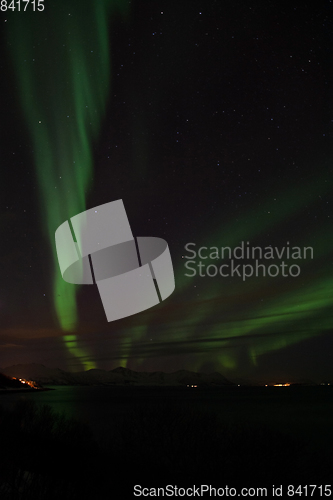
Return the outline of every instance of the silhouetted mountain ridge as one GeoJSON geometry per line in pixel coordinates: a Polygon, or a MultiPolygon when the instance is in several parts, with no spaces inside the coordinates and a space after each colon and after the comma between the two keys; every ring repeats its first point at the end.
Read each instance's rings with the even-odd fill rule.
{"type": "Polygon", "coordinates": [[[22,384],[19,380],[14,380],[11,378],[2,373],[0,373],[0,390],[5,390],[24,389],[26,384],[22,384]]]}
{"type": "Polygon", "coordinates": [[[119,367],[109,371],[98,369],[94,369],[73,373],[64,371],[58,368],[50,368],[40,364],[32,363],[34,364],[21,364],[8,367],[1,371],[8,376],[33,380],[43,385],[116,385],[153,386],[182,386],[187,385],[210,386],[228,386],[235,385],[218,372],[210,373],[198,373],[185,370],[181,370],[171,373],[167,373],[159,371],[155,372],[139,372],[125,368],[119,367]]]}

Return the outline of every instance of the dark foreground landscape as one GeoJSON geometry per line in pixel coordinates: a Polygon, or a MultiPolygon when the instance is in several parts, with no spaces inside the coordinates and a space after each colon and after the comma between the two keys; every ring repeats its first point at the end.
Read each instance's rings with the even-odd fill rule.
{"type": "Polygon", "coordinates": [[[333,393],[332,386],[318,387],[285,387],[160,388],[134,387],[103,388],[99,387],[61,387],[51,391],[1,396],[0,420],[1,460],[0,500],[15,499],[89,499],[135,498],[133,494],[135,484],[150,488],[164,486],[168,484],[183,487],[205,484],[220,487],[266,487],[270,498],[273,485],[326,485],[332,482],[332,427],[333,393]],[[116,493],[121,486],[121,496],[116,493]]]}

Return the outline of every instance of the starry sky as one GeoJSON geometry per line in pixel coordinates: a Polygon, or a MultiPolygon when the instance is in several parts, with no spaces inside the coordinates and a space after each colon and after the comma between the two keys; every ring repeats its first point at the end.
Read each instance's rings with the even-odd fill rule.
{"type": "Polygon", "coordinates": [[[1,11],[1,98],[0,297],[0,366],[34,362],[73,371],[94,368],[112,369],[119,366],[148,371],[185,369],[199,371],[218,371],[233,380],[273,381],[332,380],[332,262],[333,58],[333,2],[257,2],[126,0],[77,1],[49,0],[41,12],[28,3],[26,11],[1,11]],[[61,279],[53,235],[62,222],[82,211],[122,198],[134,236],[159,236],[168,242],[175,273],[176,291],[157,307],[108,324],[96,286],[69,285],[61,279]],[[251,255],[221,255],[221,247],[237,248],[242,245],[264,249],[258,263],[266,266],[265,277],[261,271],[243,278],[244,265],[256,266],[251,255]],[[240,275],[218,271],[222,265],[240,265],[240,275]],[[202,258],[193,254],[203,247],[202,258]]]}

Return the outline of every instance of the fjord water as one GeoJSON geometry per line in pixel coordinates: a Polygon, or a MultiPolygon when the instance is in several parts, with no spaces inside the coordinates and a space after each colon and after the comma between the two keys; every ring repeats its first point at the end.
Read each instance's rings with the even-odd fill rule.
{"type": "MultiPolygon", "coordinates": [[[[2,439],[7,441],[5,456],[10,457],[14,472],[18,477],[21,470],[32,468],[33,477],[39,482],[39,470],[46,465],[45,475],[52,471],[56,478],[64,472],[63,459],[67,461],[68,472],[75,470],[75,477],[68,477],[61,490],[62,498],[69,498],[69,484],[78,491],[105,500],[107,492],[119,483],[123,487],[123,470],[127,471],[126,487],[130,490],[136,484],[160,485],[165,484],[207,484],[270,487],[274,484],[330,484],[332,456],[331,444],[333,436],[331,421],[333,407],[332,386],[314,387],[178,387],[145,387],[57,386],[48,391],[35,391],[0,394],[0,404],[7,410],[13,410],[12,415],[6,418],[5,410],[1,412],[4,424],[2,439]],[[75,424],[58,417],[59,412],[80,422],[75,424]],[[100,497],[96,496],[96,484],[100,484],[100,497]],[[51,460],[52,466],[45,464],[45,457],[51,460]],[[63,460],[58,462],[58,446],[63,460]],[[29,456],[36,449],[33,461],[29,456]],[[21,457],[26,457],[26,462],[22,465],[21,457]],[[10,421],[16,422],[14,429],[10,421]]],[[[54,485],[50,478],[49,490],[54,492],[54,485]]]]}
{"type": "Polygon", "coordinates": [[[230,387],[212,388],[132,387],[82,386],[50,386],[48,391],[34,391],[5,394],[0,395],[0,404],[7,408],[13,408],[16,402],[24,400],[48,405],[56,412],[84,422],[90,426],[95,437],[100,441],[112,436],[115,423],[130,415],[135,417],[135,412],[148,412],[154,409],[162,409],[187,412],[203,411],[216,416],[221,425],[253,426],[258,428],[262,426],[285,433],[306,442],[315,448],[325,446],[327,440],[333,438],[331,419],[333,412],[333,386],[301,387],[230,387]]]}

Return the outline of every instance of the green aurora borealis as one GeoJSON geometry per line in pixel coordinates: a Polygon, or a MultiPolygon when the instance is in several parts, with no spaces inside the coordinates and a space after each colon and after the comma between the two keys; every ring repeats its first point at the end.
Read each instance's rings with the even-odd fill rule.
{"type": "MultiPolygon", "coordinates": [[[[275,377],[296,376],[302,360],[307,359],[310,367],[313,345],[327,362],[332,328],[332,208],[333,106],[330,101],[333,90],[329,51],[331,37],[326,10],[305,6],[298,11],[292,7],[280,12],[278,3],[252,9],[242,4],[225,6],[212,1],[202,8],[194,1],[189,8],[173,2],[169,8],[153,2],[104,0],[87,2],[50,0],[42,16],[29,12],[12,14],[6,33],[11,64],[17,82],[19,103],[31,138],[39,202],[38,223],[48,244],[51,265],[46,279],[52,293],[52,312],[44,305],[47,327],[40,335],[53,348],[58,361],[65,346],[66,365],[72,369],[122,366],[141,370],[162,369],[218,370],[227,376],[250,376],[274,361],[275,377]],[[158,306],[132,317],[107,324],[95,287],[81,287],[64,282],[60,275],[53,233],[62,222],[90,207],[123,198],[134,235],[163,237],[168,242],[174,267],[176,288],[172,296],[158,306]],[[302,273],[296,277],[229,277],[187,277],[185,244],[192,242],[198,247],[238,247],[242,241],[261,247],[313,247],[313,259],[288,260],[288,264],[299,264],[302,273]],[[296,346],[300,352],[293,369],[296,346]]],[[[206,259],[204,264],[222,265],[220,260],[206,259]]],[[[264,264],[280,264],[274,259],[264,264]]]]}
{"type": "MultiPolygon", "coordinates": [[[[121,0],[102,0],[86,2],[83,10],[81,1],[71,2],[67,13],[67,1],[49,2],[47,6],[47,19],[42,22],[36,12],[17,12],[8,34],[8,38],[18,82],[20,96],[28,128],[32,138],[39,191],[41,221],[44,232],[49,240],[54,262],[53,279],[53,297],[56,314],[62,330],[73,331],[77,327],[78,319],[76,296],[79,287],[71,286],[63,280],[60,274],[54,239],[55,230],[64,221],[86,209],[86,196],[93,182],[92,142],[96,140],[109,95],[110,77],[110,62],[108,29],[110,13],[119,10],[124,13],[128,6],[121,0]]],[[[71,354],[78,357],[84,357],[84,350],[77,346],[75,335],[67,335],[64,340],[71,354]]],[[[85,368],[93,368],[96,364],[87,362],[85,368]]]]}

